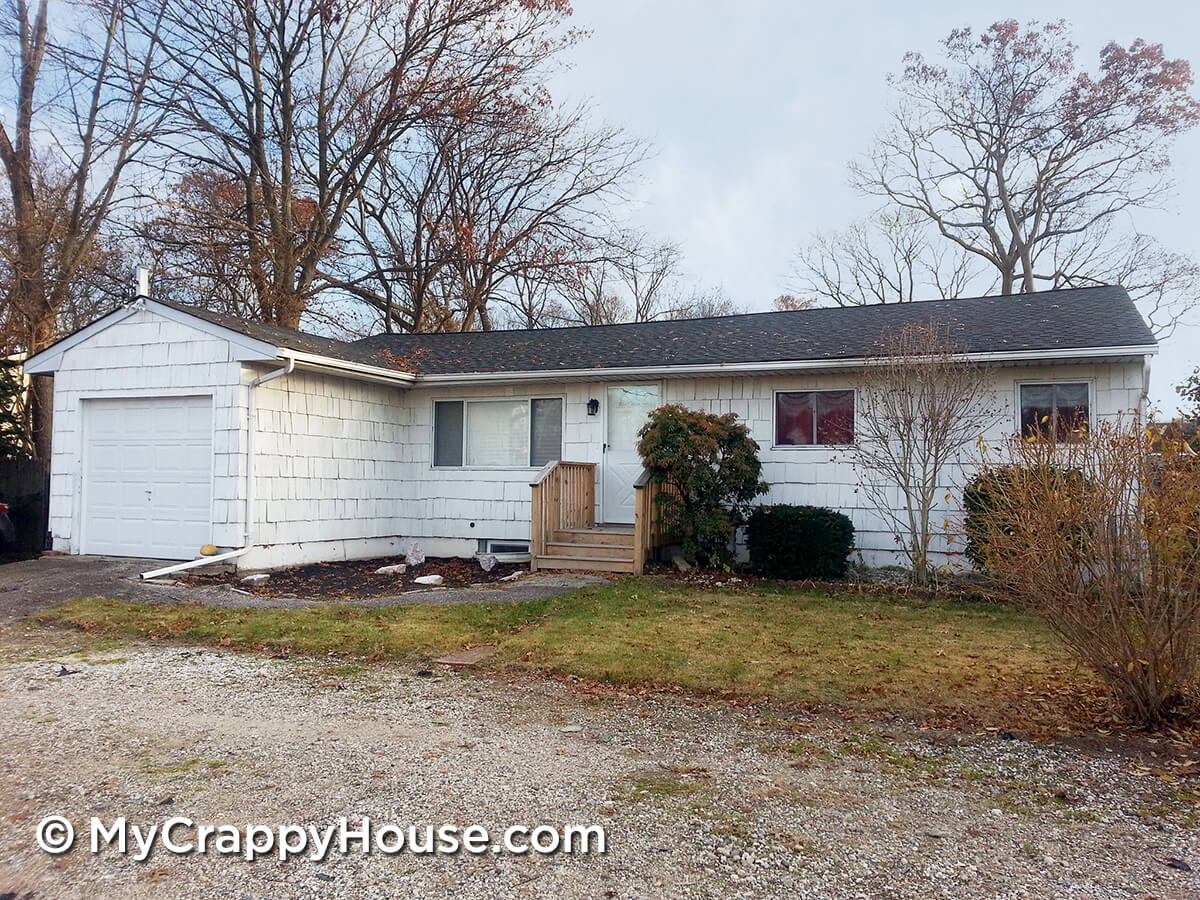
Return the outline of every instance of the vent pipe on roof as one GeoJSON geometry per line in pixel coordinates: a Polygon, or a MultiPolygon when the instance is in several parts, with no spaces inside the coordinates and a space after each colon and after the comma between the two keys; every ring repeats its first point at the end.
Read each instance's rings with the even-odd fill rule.
{"type": "Polygon", "coordinates": [[[150,297],[150,268],[141,264],[135,267],[134,273],[136,286],[136,292],[135,299],[146,299],[150,297]]]}

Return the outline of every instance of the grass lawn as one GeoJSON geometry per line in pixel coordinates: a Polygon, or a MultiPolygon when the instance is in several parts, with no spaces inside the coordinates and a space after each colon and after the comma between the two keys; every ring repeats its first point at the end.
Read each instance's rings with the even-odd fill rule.
{"type": "Polygon", "coordinates": [[[550,600],[518,604],[393,607],[382,609],[333,605],[303,610],[236,610],[81,599],[36,617],[42,622],[72,626],[98,636],[158,638],[236,648],[374,660],[420,660],[485,640],[498,642],[495,667],[555,672],[621,685],[678,687],[699,693],[752,698],[872,715],[892,713],[928,721],[1046,731],[1066,717],[1091,718],[1099,707],[1095,686],[1037,621],[1014,609],[971,604],[900,601],[756,585],[737,591],[700,589],[667,579],[639,577],[550,600]]]}

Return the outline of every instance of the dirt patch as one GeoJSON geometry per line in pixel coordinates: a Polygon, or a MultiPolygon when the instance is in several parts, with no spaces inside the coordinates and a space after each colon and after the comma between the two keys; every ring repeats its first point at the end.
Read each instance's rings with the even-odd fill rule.
{"type": "Polygon", "coordinates": [[[186,585],[199,587],[219,585],[228,585],[264,598],[311,597],[353,600],[367,598],[393,596],[412,590],[428,590],[430,586],[416,583],[416,577],[440,575],[443,580],[441,586],[453,588],[496,583],[516,573],[528,572],[528,563],[497,563],[490,572],[485,572],[475,559],[447,558],[428,558],[420,565],[407,567],[403,573],[375,574],[378,569],[403,563],[402,559],[388,557],[375,559],[319,563],[271,572],[269,579],[259,582],[242,582],[242,574],[222,573],[195,573],[183,580],[186,585]]]}

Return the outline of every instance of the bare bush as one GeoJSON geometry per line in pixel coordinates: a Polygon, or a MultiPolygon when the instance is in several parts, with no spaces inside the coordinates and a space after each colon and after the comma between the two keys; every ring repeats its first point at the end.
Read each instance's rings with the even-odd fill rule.
{"type": "Polygon", "coordinates": [[[864,370],[861,408],[854,426],[857,442],[854,461],[864,493],[878,512],[889,522],[912,567],[912,578],[917,585],[927,584],[931,576],[930,547],[934,532],[934,511],[939,495],[944,494],[947,471],[965,449],[973,445],[995,417],[995,403],[988,391],[989,373],[957,348],[945,326],[934,323],[911,324],[885,338],[864,370]]]}
{"type": "Polygon", "coordinates": [[[1077,431],[1070,440],[1058,440],[1052,432],[1036,438],[1013,437],[999,450],[1004,462],[989,461],[982,470],[988,483],[988,503],[973,518],[971,537],[997,597],[1014,600],[1036,613],[1102,679],[1131,721],[1152,726],[1195,703],[1200,672],[1200,459],[1167,440],[1154,445],[1152,432],[1139,424],[1105,421],[1077,431]]]}

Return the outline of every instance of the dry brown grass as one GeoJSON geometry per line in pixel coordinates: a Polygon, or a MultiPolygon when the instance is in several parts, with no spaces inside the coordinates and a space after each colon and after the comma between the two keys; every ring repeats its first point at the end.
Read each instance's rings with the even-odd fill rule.
{"type": "Polygon", "coordinates": [[[759,584],[739,591],[699,588],[660,578],[633,579],[535,603],[386,608],[332,606],[300,610],[235,610],[80,599],[38,617],[42,622],[71,626],[101,638],[133,637],[202,643],[238,649],[372,660],[399,659],[417,661],[481,641],[497,641],[496,666],[569,675],[626,688],[662,688],[728,698],[750,698],[865,715],[898,715],[928,723],[1018,729],[1032,734],[1056,732],[1062,725],[1094,724],[1105,710],[1092,677],[1082,672],[1036,618],[1012,608],[960,603],[840,595],[759,584]]]}

